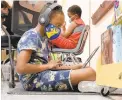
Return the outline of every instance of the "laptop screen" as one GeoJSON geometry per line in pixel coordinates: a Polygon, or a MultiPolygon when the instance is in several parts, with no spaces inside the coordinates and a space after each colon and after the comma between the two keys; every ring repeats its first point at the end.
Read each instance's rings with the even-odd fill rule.
{"type": "Polygon", "coordinates": [[[86,66],[90,61],[97,51],[98,51],[99,47],[99,45],[90,55],[86,61],[83,65],[82,69],[83,68],[87,67],[86,66]]]}

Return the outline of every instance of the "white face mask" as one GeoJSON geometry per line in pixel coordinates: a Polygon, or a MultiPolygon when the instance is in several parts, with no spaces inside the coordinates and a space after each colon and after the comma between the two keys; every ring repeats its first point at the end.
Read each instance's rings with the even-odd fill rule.
{"type": "Polygon", "coordinates": [[[70,17],[69,19],[69,23],[73,22],[72,21],[70,17]]]}
{"type": "Polygon", "coordinates": [[[73,16],[69,18],[69,23],[73,22],[72,21],[72,17],[76,16],[74,14],[73,16]]]}

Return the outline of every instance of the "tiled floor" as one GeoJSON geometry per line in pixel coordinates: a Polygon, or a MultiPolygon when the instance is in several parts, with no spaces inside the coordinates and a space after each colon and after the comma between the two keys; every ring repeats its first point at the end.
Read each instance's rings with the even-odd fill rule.
{"type": "Polygon", "coordinates": [[[16,95],[12,96],[5,96],[1,99],[4,100],[122,100],[122,98],[116,98],[118,97],[114,98],[116,97],[112,98],[105,98],[98,96],[89,96],[91,95],[83,96],[70,96],[72,95],[64,96],[53,96],[55,95],[51,96],[52,95],[48,96],[43,95],[39,96],[33,96],[35,95],[27,96],[29,95],[25,96],[26,95],[22,96],[19,96],[16,95]]]}
{"type": "Polygon", "coordinates": [[[1,87],[1,98],[2,96],[1,100],[122,100],[122,96],[121,95],[117,95],[106,97],[104,97],[100,95],[13,95],[7,94],[7,91],[11,89],[8,88],[7,82],[2,82],[1,87]]]}

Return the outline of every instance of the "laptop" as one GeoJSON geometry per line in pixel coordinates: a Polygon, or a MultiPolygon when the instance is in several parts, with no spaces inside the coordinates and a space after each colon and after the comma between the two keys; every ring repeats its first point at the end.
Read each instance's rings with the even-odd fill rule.
{"type": "Polygon", "coordinates": [[[83,68],[85,68],[88,63],[89,63],[92,58],[96,53],[98,50],[100,46],[98,46],[90,55],[83,65],[82,69],[83,68]]]}

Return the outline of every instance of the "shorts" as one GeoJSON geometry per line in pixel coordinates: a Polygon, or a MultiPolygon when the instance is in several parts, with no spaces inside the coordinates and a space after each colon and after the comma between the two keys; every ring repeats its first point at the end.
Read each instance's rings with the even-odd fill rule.
{"type": "Polygon", "coordinates": [[[64,70],[56,71],[46,70],[48,71],[44,71],[37,74],[36,77],[34,77],[32,81],[28,83],[27,84],[28,78],[27,80],[28,75],[29,77],[32,75],[27,74],[22,76],[20,79],[20,80],[22,84],[24,89],[28,91],[44,91],[48,92],[55,91],[69,91],[73,90],[73,88],[70,81],[70,70],[64,70]]]}

